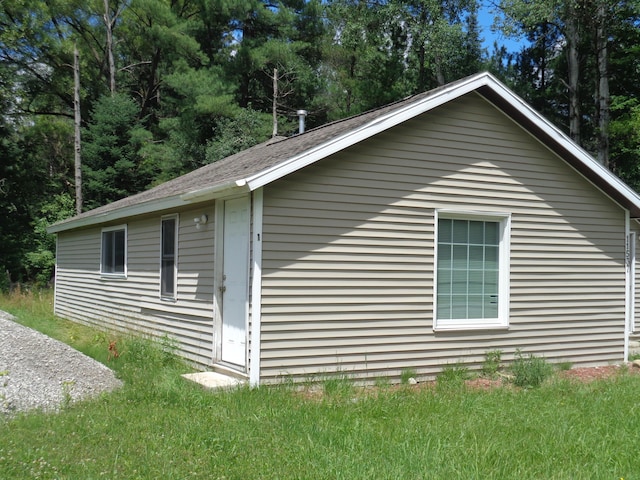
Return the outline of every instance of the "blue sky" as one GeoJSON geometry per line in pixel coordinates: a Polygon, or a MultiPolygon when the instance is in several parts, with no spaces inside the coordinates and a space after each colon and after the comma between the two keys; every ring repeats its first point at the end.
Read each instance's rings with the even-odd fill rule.
{"type": "Polygon", "coordinates": [[[486,48],[490,55],[493,50],[493,45],[496,40],[499,45],[504,44],[509,52],[519,52],[522,46],[526,43],[525,41],[506,37],[498,32],[494,34],[491,30],[491,25],[493,24],[494,16],[491,12],[492,8],[488,4],[488,0],[483,0],[479,11],[478,18],[480,26],[482,29],[481,36],[484,38],[483,47],[486,48]]]}

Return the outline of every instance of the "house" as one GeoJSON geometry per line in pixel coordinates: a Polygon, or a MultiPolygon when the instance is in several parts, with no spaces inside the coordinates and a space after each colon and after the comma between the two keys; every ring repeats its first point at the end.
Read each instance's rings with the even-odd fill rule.
{"type": "Polygon", "coordinates": [[[57,234],[55,312],[62,317],[89,324],[174,338],[183,356],[207,369],[216,369],[247,377],[253,385],[276,382],[284,376],[302,380],[319,373],[343,372],[365,381],[384,376],[396,378],[409,369],[426,379],[451,363],[480,367],[487,351],[499,349],[508,362],[517,350],[583,367],[624,361],[637,314],[635,248],[640,226],[640,197],[491,75],[485,72],[355,117],[326,125],[286,139],[274,139],[146,191],[53,225],[49,231],[57,234]]]}

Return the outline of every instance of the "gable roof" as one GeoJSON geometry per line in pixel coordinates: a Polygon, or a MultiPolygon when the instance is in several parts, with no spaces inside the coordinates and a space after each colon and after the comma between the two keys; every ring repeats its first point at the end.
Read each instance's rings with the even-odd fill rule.
{"type": "Polygon", "coordinates": [[[640,218],[640,196],[564,134],[489,73],[480,73],[362,114],[328,124],[288,138],[277,137],[138,194],[119,200],[52,225],[47,231],[54,233],[123,219],[131,216],[179,207],[236,193],[253,191],[304,167],[439,106],[469,93],[476,92],[505,113],[537,139],[623,207],[629,210],[633,218],[640,218]]]}

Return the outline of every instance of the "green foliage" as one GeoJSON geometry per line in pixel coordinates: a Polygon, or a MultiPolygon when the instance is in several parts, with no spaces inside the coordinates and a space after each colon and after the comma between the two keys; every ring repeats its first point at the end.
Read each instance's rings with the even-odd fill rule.
{"type": "MultiPolygon", "coordinates": [[[[176,2],[161,0],[113,0],[105,2],[68,0],[6,0],[0,3],[0,200],[0,264],[11,272],[11,281],[44,280],[51,257],[42,244],[41,213],[56,195],[73,195],[73,50],[79,49],[85,210],[141,191],[264,140],[271,136],[274,69],[278,71],[276,107],[280,136],[296,133],[295,110],[308,109],[308,128],[355,114],[488,68],[561,128],[567,124],[567,19],[575,19],[579,28],[580,89],[583,146],[594,152],[598,146],[598,115],[592,95],[596,83],[594,3],[508,0],[496,3],[498,29],[527,40],[521,52],[510,52],[498,44],[490,56],[482,49],[477,0],[398,0],[375,2],[344,0],[285,0],[276,4],[260,0],[176,2]],[[113,21],[116,92],[110,91],[104,14],[113,21]]],[[[637,111],[640,7],[636,1],[608,5],[607,27],[612,100],[611,130],[611,170],[635,188],[640,188],[640,156],[637,111]]]]}
{"type": "Polygon", "coordinates": [[[510,367],[511,372],[513,375],[513,382],[516,386],[528,388],[531,387],[539,387],[545,380],[551,376],[553,372],[553,367],[544,358],[535,356],[531,354],[525,356],[520,350],[516,351],[514,360],[510,367]]]}
{"type": "Polygon", "coordinates": [[[483,362],[482,371],[483,376],[490,378],[495,378],[501,366],[502,351],[498,349],[485,352],[485,361],[483,362]]]}
{"type": "Polygon", "coordinates": [[[8,272],[4,266],[5,265],[0,265],[0,293],[8,293],[10,289],[11,285],[11,282],[9,277],[8,272]]]}
{"type": "Polygon", "coordinates": [[[45,286],[52,278],[54,273],[55,265],[56,239],[54,235],[48,233],[46,229],[49,225],[72,216],[75,211],[75,200],[68,194],[60,194],[53,197],[49,202],[44,204],[41,209],[41,216],[35,219],[33,224],[34,230],[34,250],[26,253],[24,263],[30,278],[34,279],[39,286],[45,286]]]}
{"type": "Polygon", "coordinates": [[[465,381],[469,379],[470,377],[468,370],[464,365],[456,364],[446,364],[438,375],[436,380],[438,388],[446,390],[451,389],[457,390],[464,387],[465,381]]]}
{"type": "Polygon", "coordinates": [[[560,371],[566,371],[571,370],[572,366],[573,368],[573,363],[569,361],[565,361],[555,364],[556,368],[560,371]]]}
{"type": "Polygon", "coordinates": [[[410,368],[406,368],[401,371],[400,380],[401,380],[401,384],[406,385],[410,384],[409,383],[410,379],[416,379],[417,375],[417,373],[415,369],[410,368]]]}
{"type": "Polygon", "coordinates": [[[610,138],[612,149],[611,168],[615,172],[633,188],[640,191],[640,103],[637,98],[620,96],[612,96],[612,120],[610,126],[610,138]]]}
{"type": "Polygon", "coordinates": [[[206,162],[211,163],[253,146],[268,139],[271,132],[269,120],[270,120],[270,115],[259,113],[249,108],[247,109],[241,109],[233,119],[222,119],[218,125],[215,139],[209,141],[206,150],[206,162]]]}
{"type": "Polygon", "coordinates": [[[327,376],[322,382],[323,392],[328,398],[342,400],[350,396],[354,393],[354,389],[353,380],[347,375],[343,373],[339,373],[327,376]]]}
{"type": "Polygon", "coordinates": [[[101,97],[95,105],[92,121],[84,132],[83,155],[83,188],[85,192],[85,204],[87,208],[93,208],[141,191],[153,181],[153,173],[139,168],[143,164],[138,153],[148,138],[137,117],[138,108],[133,100],[125,95],[117,94],[101,97]]]}
{"type": "MultiPolygon", "coordinates": [[[[57,415],[34,412],[9,420],[0,418],[0,427],[11,434],[0,435],[0,477],[4,479],[43,478],[311,478],[473,478],[494,479],[517,478],[633,478],[640,468],[636,445],[640,416],[628,414],[635,410],[640,389],[640,377],[623,373],[611,379],[584,384],[555,381],[530,390],[497,387],[490,390],[382,389],[373,394],[352,391],[319,402],[317,396],[307,396],[288,385],[210,392],[180,378],[185,369],[165,360],[164,348],[137,340],[125,347],[129,354],[107,364],[126,380],[123,388],[88,401],[71,404],[57,415]]],[[[45,331],[59,331],[73,346],[97,344],[105,355],[107,335],[81,327],[69,329],[51,314],[50,295],[40,297],[44,305],[38,305],[38,294],[0,296],[0,308],[31,317],[45,331]]]]}

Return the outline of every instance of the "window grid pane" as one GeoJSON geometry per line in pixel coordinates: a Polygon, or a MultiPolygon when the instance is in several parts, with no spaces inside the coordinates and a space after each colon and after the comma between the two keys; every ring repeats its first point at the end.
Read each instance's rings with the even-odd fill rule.
{"type": "Polygon", "coordinates": [[[102,232],[102,250],[101,269],[102,273],[113,274],[125,274],[126,242],[125,229],[102,232]]]}
{"type": "Polygon", "coordinates": [[[499,222],[451,219],[438,219],[438,261],[437,270],[438,278],[437,319],[471,319],[496,318],[498,314],[499,231],[499,222]]]}
{"type": "Polygon", "coordinates": [[[161,295],[165,297],[175,297],[175,263],[176,241],[176,219],[166,219],[162,221],[161,250],[161,295]]]}

